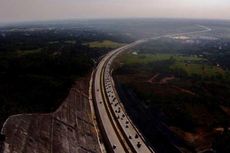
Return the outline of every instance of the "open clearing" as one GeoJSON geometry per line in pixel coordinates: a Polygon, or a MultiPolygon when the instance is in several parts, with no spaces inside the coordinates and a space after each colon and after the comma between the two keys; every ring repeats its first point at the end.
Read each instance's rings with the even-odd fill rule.
{"type": "Polygon", "coordinates": [[[97,41],[86,43],[87,46],[88,44],[90,48],[113,48],[111,49],[120,47],[125,44],[122,43],[119,43],[108,40],[104,40],[102,41],[97,41]]]}

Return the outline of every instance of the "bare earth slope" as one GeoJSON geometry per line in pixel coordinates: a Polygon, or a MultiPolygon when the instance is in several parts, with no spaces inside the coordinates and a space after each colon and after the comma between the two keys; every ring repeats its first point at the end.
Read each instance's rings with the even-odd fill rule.
{"type": "Polygon", "coordinates": [[[88,85],[89,79],[81,79],[81,80],[76,82],[76,83],[70,91],[68,96],[63,103],[56,112],[48,114],[25,114],[13,116],[8,119],[3,127],[2,132],[6,137],[4,144],[4,153],[9,153],[13,152],[18,153],[87,153],[99,153],[100,150],[95,129],[91,115],[90,104],[88,100],[88,85]]]}

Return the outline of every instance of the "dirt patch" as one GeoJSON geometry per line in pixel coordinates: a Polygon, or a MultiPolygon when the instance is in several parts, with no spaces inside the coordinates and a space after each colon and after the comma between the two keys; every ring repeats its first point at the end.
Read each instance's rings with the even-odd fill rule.
{"type": "Polygon", "coordinates": [[[175,77],[173,76],[168,76],[170,77],[166,77],[160,80],[160,84],[164,84],[169,82],[170,81],[175,79],[175,77]]]}
{"type": "Polygon", "coordinates": [[[153,83],[157,82],[156,79],[160,74],[158,73],[153,76],[148,80],[146,81],[149,83],[153,83]]]}
{"type": "Polygon", "coordinates": [[[169,82],[170,81],[175,79],[175,76],[171,75],[156,73],[158,74],[156,74],[153,76],[148,80],[147,81],[148,83],[155,84],[153,83],[165,84],[169,82]]]}
{"type": "MultiPolygon", "coordinates": [[[[156,84],[163,85],[168,83],[168,82],[173,80],[177,78],[176,77],[172,75],[168,74],[162,74],[158,73],[154,75],[148,80],[146,81],[151,84],[155,84],[156,86],[156,84]]],[[[171,87],[172,91],[171,89],[172,93],[176,93],[180,92],[181,93],[185,93],[193,96],[197,95],[195,93],[187,89],[182,88],[174,85],[168,85],[163,88],[166,89],[170,90],[171,87]]],[[[160,91],[156,92],[157,93],[160,91]]],[[[162,90],[161,88],[160,90],[162,90]]]]}
{"type": "Polygon", "coordinates": [[[222,105],[220,107],[226,114],[230,116],[230,107],[226,107],[222,105]]]}
{"type": "Polygon", "coordinates": [[[186,132],[176,127],[170,127],[170,129],[180,137],[184,137],[183,138],[187,143],[189,145],[192,147],[196,148],[197,153],[198,152],[202,152],[202,151],[207,149],[208,148],[212,148],[213,136],[217,135],[216,134],[213,130],[213,132],[207,132],[203,129],[197,129],[194,133],[188,132],[186,132]]]}
{"type": "Polygon", "coordinates": [[[9,153],[13,152],[22,153],[30,153],[34,152],[45,153],[52,153],[89,152],[100,153],[100,148],[97,139],[95,128],[92,120],[90,106],[88,99],[89,76],[80,80],[76,82],[72,89],[70,90],[69,94],[63,103],[55,112],[48,114],[23,114],[12,116],[6,121],[5,125],[2,130],[2,134],[6,135],[6,139],[4,143],[4,153],[9,153]]]}
{"type": "Polygon", "coordinates": [[[183,93],[189,94],[193,96],[195,96],[197,94],[189,90],[176,86],[172,86],[173,88],[183,93]]]}

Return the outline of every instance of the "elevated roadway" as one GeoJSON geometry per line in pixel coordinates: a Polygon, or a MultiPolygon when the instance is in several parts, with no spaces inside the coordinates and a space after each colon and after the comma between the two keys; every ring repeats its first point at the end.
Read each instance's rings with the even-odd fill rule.
{"type": "Polygon", "coordinates": [[[99,127],[104,140],[106,148],[108,152],[119,153],[154,153],[154,150],[149,146],[147,144],[145,140],[141,134],[132,122],[128,116],[120,100],[115,88],[111,73],[111,66],[113,61],[120,53],[140,44],[146,42],[150,40],[155,40],[164,37],[169,37],[183,35],[196,34],[211,31],[211,29],[201,25],[197,25],[200,27],[204,29],[204,30],[197,31],[191,32],[160,36],[147,39],[139,40],[112,51],[105,55],[98,65],[92,78],[92,92],[95,110],[98,122],[99,127]]]}

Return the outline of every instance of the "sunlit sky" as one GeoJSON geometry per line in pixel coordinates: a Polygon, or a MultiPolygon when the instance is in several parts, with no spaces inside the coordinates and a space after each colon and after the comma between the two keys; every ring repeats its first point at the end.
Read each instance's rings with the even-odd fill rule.
{"type": "Polygon", "coordinates": [[[43,20],[77,19],[82,18],[120,18],[137,17],[170,18],[191,18],[226,19],[230,19],[230,0],[0,0],[0,22],[30,21],[43,20]]]}

